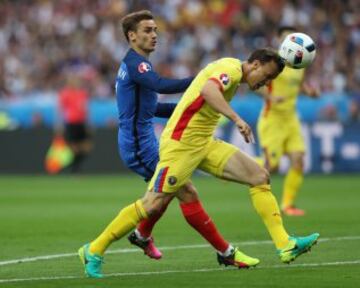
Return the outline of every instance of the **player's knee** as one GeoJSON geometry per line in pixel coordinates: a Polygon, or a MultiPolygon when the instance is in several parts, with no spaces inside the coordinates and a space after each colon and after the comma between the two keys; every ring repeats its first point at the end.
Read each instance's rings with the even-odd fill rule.
{"type": "Polygon", "coordinates": [[[266,161],[263,167],[268,171],[271,173],[277,172],[279,167],[279,162],[274,160],[270,161],[266,161]]]}
{"type": "Polygon", "coordinates": [[[194,202],[199,200],[197,191],[194,185],[190,183],[187,183],[180,189],[177,195],[178,200],[179,198],[180,203],[187,203],[194,202]]]}
{"type": "Polygon", "coordinates": [[[267,170],[271,173],[279,172],[278,171],[279,168],[278,165],[272,165],[274,166],[269,166],[269,168],[267,170]]]}
{"type": "Polygon", "coordinates": [[[161,214],[164,209],[165,209],[166,205],[162,205],[164,204],[160,201],[154,201],[149,205],[147,210],[146,210],[148,217],[150,217],[161,214]]]}
{"type": "Polygon", "coordinates": [[[292,168],[300,172],[302,172],[304,168],[304,162],[302,158],[298,159],[296,159],[292,165],[292,168]]]}
{"type": "Polygon", "coordinates": [[[252,178],[252,182],[249,184],[252,186],[256,186],[260,185],[269,184],[270,182],[270,176],[269,172],[265,169],[260,167],[260,169],[255,173],[254,174],[252,178]]]}
{"type": "Polygon", "coordinates": [[[150,217],[160,214],[166,207],[168,203],[172,199],[167,199],[167,197],[160,197],[154,193],[151,193],[151,194],[144,195],[146,196],[142,199],[143,206],[149,218],[150,217]]]}
{"type": "Polygon", "coordinates": [[[300,172],[302,172],[304,169],[304,153],[295,153],[291,155],[290,154],[291,164],[292,169],[294,169],[300,172]]]}

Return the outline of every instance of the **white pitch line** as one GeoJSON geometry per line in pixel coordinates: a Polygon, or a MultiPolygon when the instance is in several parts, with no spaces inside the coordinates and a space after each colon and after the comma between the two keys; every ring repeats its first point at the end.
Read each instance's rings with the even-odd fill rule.
{"type": "MultiPolygon", "coordinates": [[[[104,274],[105,278],[115,277],[134,276],[141,276],[162,275],[166,274],[187,273],[198,273],[220,271],[238,271],[234,268],[232,269],[220,268],[201,268],[203,269],[181,270],[153,271],[145,272],[132,272],[118,273],[104,274]]],[[[357,260],[347,261],[338,262],[340,261],[334,262],[310,263],[302,264],[280,265],[261,266],[253,269],[276,269],[280,268],[285,269],[308,267],[336,266],[351,265],[355,265],[360,264],[360,259],[357,260]]],[[[83,276],[68,275],[70,276],[60,276],[44,277],[22,278],[0,279],[0,284],[3,283],[17,282],[40,281],[60,280],[77,279],[84,279],[86,278],[83,276]]]]}
{"type": "MultiPolygon", "coordinates": [[[[0,261],[0,266],[4,266],[8,265],[39,261],[44,260],[50,260],[60,258],[73,257],[79,255],[76,253],[66,253],[60,254],[47,255],[15,259],[10,260],[0,261]]],[[[196,244],[194,245],[189,245],[169,246],[159,247],[159,249],[164,251],[169,250],[179,250],[190,249],[207,248],[211,246],[207,244],[196,244]]],[[[321,238],[319,240],[319,242],[338,241],[360,240],[360,236],[343,236],[345,237],[321,238]]],[[[233,245],[239,245],[240,247],[245,246],[249,246],[267,244],[272,244],[272,241],[266,240],[260,241],[248,241],[233,243],[233,245]]],[[[128,249],[123,249],[109,250],[107,254],[131,253],[135,253],[141,251],[137,248],[132,248],[128,249]]]]}

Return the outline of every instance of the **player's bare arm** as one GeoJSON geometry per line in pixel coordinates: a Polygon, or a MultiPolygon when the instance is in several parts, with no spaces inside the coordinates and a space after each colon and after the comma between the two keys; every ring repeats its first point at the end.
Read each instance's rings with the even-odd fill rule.
{"type": "Polygon", "coordinates": [[[308,96],[312,98],[318,98],[320,95],[320,89],[309,84],[308,82],[304,81],[303,82],[301,86],[301,90],[308,96]]]}
{"type": "Polygon", "coordinates": [[[202,89],[201,94],[204,98],[207,103],[216,111],[222,114],[234,122],[237,127],[247,143],[254,143],[254,137],[252,131],[250,127],[231,107],[226,101],[223,96],[217,84],[212,81],[207,81],[207,82],[202,89]]]}

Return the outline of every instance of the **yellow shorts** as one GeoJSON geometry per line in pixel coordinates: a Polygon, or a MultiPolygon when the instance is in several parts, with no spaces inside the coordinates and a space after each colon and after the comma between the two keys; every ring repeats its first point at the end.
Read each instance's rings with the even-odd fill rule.
{"type": "Polygon", "coordinates": [[[210,140],[205,146],[200,147],[188,145],[175,140],[170,139],[160,144],[160,159],[155,172],[149,184],[149,189],[157,192],[172,193],[177,191],[182,186],[189,181],[196,168],[200,169],[217,177],[222,177],[224,168],[230,157],[240,149],[228,143],[215,139],[210,140]]]}
{"type": "Polygon", "coordinates": [[[278,167],[281,157],[285,154],[296,152],[305,152],[305,145],[301,130],[301,125],[299,119],[295,116],[288,119],[273,117],[268,117],[260,116],[257,127],[258,134],[260,145],[263,151],[265,159],[265,166],[273,168],[278,167]]]}

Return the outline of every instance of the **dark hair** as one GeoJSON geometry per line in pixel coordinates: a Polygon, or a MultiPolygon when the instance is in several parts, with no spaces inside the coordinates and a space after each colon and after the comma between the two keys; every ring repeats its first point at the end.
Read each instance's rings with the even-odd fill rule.
{"type": "Polygon", "coordinates": [[[140,11],[139,11],[128,14],[122,18],[121,23],[122,21],[122,28],[125,36],[128,42],[129,42],[129,38],[128,33],[130,31],[136,31],[137,29],[137,25],[143,20],[153,20],[154,18],[152,14],[149,10],[142,10],[140,11]]]}
{"type": "Polygon", "coordinates": [[[280,74],[284,68],[285,64],[285,63],[284,59],[280,57],[278,53],[274,50],[270,48],[263,48],[265,49],[260,49],[256,50],[252,53],[248,59],[248,62],[251,63],[256,60],[259,60],[261,64],[264,64],[273,61],[277,66],[280,74]]]}
{"type": "Polygon", "coordinates": [[[293,26],[280,26],[277,31],[277,35],[279,36],[283,35],[281,34],[286,31],[291,32],[295,32],[298,30],[293,26]]]}

